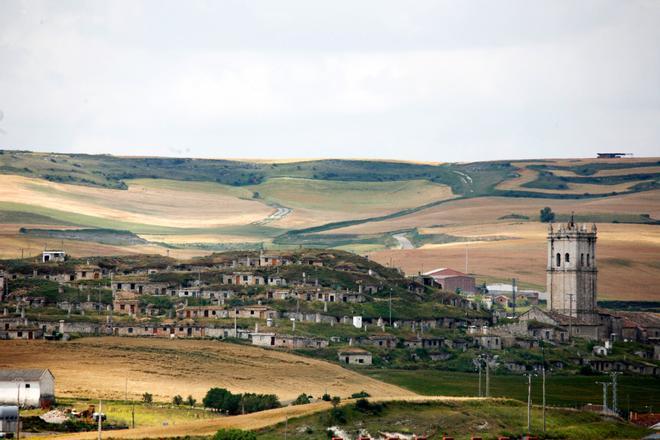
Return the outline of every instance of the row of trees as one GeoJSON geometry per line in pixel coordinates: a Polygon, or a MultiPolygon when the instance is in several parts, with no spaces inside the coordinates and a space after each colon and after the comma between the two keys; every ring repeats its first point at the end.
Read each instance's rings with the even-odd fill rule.
{"type": "Polygon", "coordinates": [[[211,388],[207,393],[203,400],[204,407],[213,409],[224,412],[230,415],[245,413],[250,413],[280,407],[281,405],[276,395],[272,394],[257,394],[253,393],[233,394],[229,390],[222,388],[211,388]]]}

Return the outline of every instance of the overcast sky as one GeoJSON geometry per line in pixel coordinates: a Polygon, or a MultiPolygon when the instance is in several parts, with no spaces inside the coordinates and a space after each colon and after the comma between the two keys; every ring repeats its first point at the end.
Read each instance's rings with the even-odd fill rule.
{"type": "Polygon", "coordinates": [[[466,161],[510,158],[589,157],[600,151],[634,152],[636,156],[660,156],[660,0],[450,1],[311,1],[25,1],[0,1],[0,147],[46,151],[235,158],[373,158],[436,161],[466,161]]]}

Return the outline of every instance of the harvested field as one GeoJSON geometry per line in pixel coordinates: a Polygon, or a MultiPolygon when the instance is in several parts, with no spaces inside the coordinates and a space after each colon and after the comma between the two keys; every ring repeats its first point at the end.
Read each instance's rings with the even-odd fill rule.
{"type": "Polygon", "coordinates": [[[192,182],[154,181],[150,179],[131,181],[128,190],[119,190],[69,185],[12,175],[0,175],[0,201],[5,202],[27,201],[30,205],[57,210],[65,206],[68,213],[95,217],[105,220],[110,228],[115,221],[171,227],[205,227],[223,225],[248,224],[268,216],[273,209],[257,201],[250,200],[251,193],[247,190],[219,184],[192,182]]]}
{"type": "MultiPolygon", "coordinates": [[[[433,245],[411,250],[391,250],[371,252],[369,256],[380,263],[401,267],[409,274],[441,267],[452,267],[462,271],[465,266],[466,245],[469,253],[469,272],[477,275],[479,280],[507,279],[514,276],[523,282],[544,288],[546,279],[546,241],[547,225],[538,223],[498,223],[494,224],[451,226],[427,229],[423,233],[442,233],[466,237],[475,237],[475,241],[433,245]],[[507,238],[499,241],[484,241],[479,239],[494,236],[507,238]]],[[[660,227],[649,225],[611,224],[598,224],[598,264],[599,270],[598,287],[599,299],[637,300],[658,300],[658,291],[654,287],[660,276],[660,265],[657,260],[660,253],[660,227]]]]}
{"type": "Polygon", "coordinates": [[[499,218],[514,213],[528,216],[532,220],[538,220],[540,209],[548,205],[557,214],[570,215],[572,211],[579,215],[598,214],[649,214],[651,218],[660,219],[660,189],[638,193],[604,198],[580,200],[555,200],[535,198],[519,198],[485,197],[452,201],[405,216],[378,222],[373,222],[327,231],[326,233],[336,234],[340,233],[367,234],[379,233],[417,227],[428,227],[440,225],[471,225],[497,222],[499,218]]]}
{"type": "Polygon", "coordinates": [[[50,368],[56,378],[56,391],[59,396],[117,399],[124,399],[127,376],[129,380],[129,397],[138,398],[145,392],[153,393],[155,401],[170,401],[175,394],[192,395],[200,402],[210,387],[224,387],[236,393],[247,392],[276,394],[284,401],[293,399],[304,392],[318,397],[326,392],[344,397],[363,390],[374,396],[413,396],[413,393],[393,385],[386,384],[327,362],[298,356],[289,353],[215,341],[105,337],[80,339],[69,342],[26,341],[0,341],[0,348],[3,355],[0,359],[0,367],[25,368],[50,368]]]}

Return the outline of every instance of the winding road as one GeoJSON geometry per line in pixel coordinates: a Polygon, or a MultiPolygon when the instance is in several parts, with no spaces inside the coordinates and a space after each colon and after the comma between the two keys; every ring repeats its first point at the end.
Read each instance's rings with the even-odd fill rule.
{"type": "Polygon", "coordinates": [[[397,240],[399,244],[399,248],[402,249],[413,249],[415,248],[411,241],[405,236],[405,233],[401,233],[399,234],[395,234],[394,233],[393,238],[397,240]]]}

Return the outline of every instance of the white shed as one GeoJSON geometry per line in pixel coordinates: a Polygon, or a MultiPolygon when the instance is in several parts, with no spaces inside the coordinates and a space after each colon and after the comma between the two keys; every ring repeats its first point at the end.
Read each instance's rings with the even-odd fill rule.
{"type": "Polygon", "coordinates": [[[47,369],[0,369],[0,405],[14,405],[18,404],[23,407],[48,407],[55,402],[54,375],[47,369]]]}

